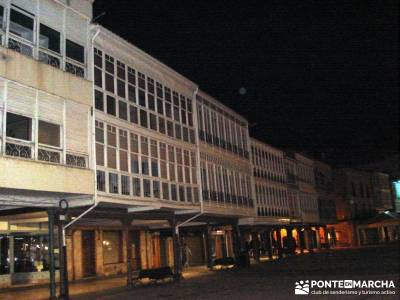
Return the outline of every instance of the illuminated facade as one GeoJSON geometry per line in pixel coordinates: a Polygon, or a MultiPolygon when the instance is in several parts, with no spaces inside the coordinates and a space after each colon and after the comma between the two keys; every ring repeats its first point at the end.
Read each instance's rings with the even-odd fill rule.
{"type": "MultiPolygon", "coordinates": [[[[248,120],[200,89],[198,85],[105,28],[92,23],[92,0],[54,0],[0,0],[0,288],[15,284],[40,283],[49,281],[51,248],[66,247],[68,279],[73,279],[129,273],[134,270],[172,266],[176,275],[180,273],[182,244],[188,246],[192,253],[190,265],[211,265],[217,260],[237,256],[240,249],[254,250],[256,260],[266,249],[270,258],[283,256],[283,249],[288,249],[288,239],[295,239],[297,250],[319,248],[322,242],[320,228],[334,219],[332,212],[332,171],[330,167],[298,153],[287,153],[249,137],[248,120]],[[60,212],[61,200],[66,200],[69,205],[65,240],[55,236],[54,244],[50,242],[55,211],[60,212]]],[[[389,208],[386,180],[384,174],[375,174],[371,177],[359,176],[360,181],[340,189],[342,197],[337,207],[339,220],[346,221],[360,213],[367,213],[378,207],[383,211],[389,208]]],[[[57,254],[55,268],[61,267],[57,254]]]]}
{"type": "Polygon", "coordinates": [[[368,231],[361,230],[363,223],[373,220],[379,213],[383,213],[392,208],[390,185],[387,174],[363,171],[346,168],[335,171],[335,189],[337,194],[336,203],[338,224],[330,226],[335,229],[338,245],[358,245],[385,241],[385,237],[378,237],[382,234],[385,236],[384,226],[380,229],[376,228],[368,231]],[[379,233],[379,229],[382,233],[379,233]]]}
{"type": "Polygon", "coordinates": [[[49,240],[48,215],[45,210],[58,208],[60,199],[64,199],[73,208],[94,203],[95,181],[91,139],[93,127],[91,121],[92,97],[92,84],[88,76],[88,49],[87,28],[92,17],[91,1],[70,1],[70,6],[64,3],[47,0],[25,1],[0,1],[0,142],[0,287],[21,283],[48,281],[51,267],[50,258],[52,248],[59,248],[58,242],[53,243],[49,240]],[[42,209],[41,213],[34,213],[38,209],[42,209]],[[15,213],[29,211],[23,215],[15,213]]]}

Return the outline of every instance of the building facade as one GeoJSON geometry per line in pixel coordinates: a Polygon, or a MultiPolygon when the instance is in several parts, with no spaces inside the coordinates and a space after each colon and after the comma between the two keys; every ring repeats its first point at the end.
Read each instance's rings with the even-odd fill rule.
{"type": "MultiPolygon", "coordinates": [[[[54,276],[67,277],[71,280],[120,274],[131,275],[133,270],[152,269],[170,266],[178,276],[183,266],[208,265],[251,252],[254,259],[259,260],[263,254],[273,258],[319,248],[336,236],[325,229],[327,223],[336,230],[338,242],[361,239],[354,234],[347,238],[341,227],[376,210],[386,211],[390,205],[385,174],[375,173],[371,175],[349,170],[339,170],[333,178],[330,166],[297,153],[288,153],[249,137],[248,120],[199,88],[198,85],[105,28],[92,22],[92,0],[0,0],[0,287],[31,283],[54,282],[54,276]],[[190,259],[183,254],[188,247],[191,253],[190,259]],[[335,200],[339,224],[335,223],[335,200]],[[338,189],[340,197],[336,199],[333,187],[338,189]]],[[[395,236],[391,227],[380,231],[395,236]]]]}
{"type": "Polygon", "coordinates": [[[209,258],[234,257],[233,249],[234,239],[238,239],[235,228],[240,218],[253,215],[254,209],[252,186],[252,177],[250,161],[248,123],[244,118],[202,91],[197,91],[196,96],[196,103],[198,138],[199,142],[200,172],[202,194],[203,216],[207,223],[212,236],[209,258]],[[217,236],[217,232],[222,233],[217,236]]]}
{"type": "MultiPolygon", "coordinates": [[[[335,189],[337,193],[336,203],[338,224],[330,226],[336,231],[336,238],[339,245],[358,245],[382,242],[386,240],[385,235],[389,235],[387,227],[367,229],[371,227],[363,226],[367,228],[363,230],[359,227],[373,219],[378,215],[390,210],[392,207],[390,187],[390,183],[386,174],[358,170],[346,168],[335,171],[335,189]]],[[[389,231],[393,231],[392,236],[398,236],[396,226],[391,226],[389,231]]]]}
{"type": "Polygon", "coordinates": [[[284,152],[253,138],[251,140],[251,158],[254,182],[253,185],[255,196],[255,209],[254,216],[249,218],[244,218],[239,222],[247,233],[246,240],[253,249],[253,256],[257,260],[263,255],[267,256],[271,259],[275,256],[281,257],[286,244],[286,237],[297,236],[297,232],[290,225],[290,212],[288,196],[288,191],[286,183],[287,179],[284,164],[284,152]]]}
{"type": "Polygon", "coordinates": [[[0,286],[29,282],[40,282],[49,278],[50,260],[55,244],[49,238],[48,215],[45,210],[58,208],[60,199],[66,200],[70,208],[94,203],[94,191],[95,181],[94,174],[92,133],[94,129],[91,122],[92,100],[92,84],[88,77],[88,61],[87,50],[89,46],[87,36],[87,29],[92,16],[91,1],[70,1],[70,6],[61,1],[16,1],[0,1],[0,35],[1,39],[0,80],[0,257],[0,286]],[[28,212],[28,213],[15,215],[15,212],[28,212]],[[43,210],[38,215],[35,210],[43,210]]]}

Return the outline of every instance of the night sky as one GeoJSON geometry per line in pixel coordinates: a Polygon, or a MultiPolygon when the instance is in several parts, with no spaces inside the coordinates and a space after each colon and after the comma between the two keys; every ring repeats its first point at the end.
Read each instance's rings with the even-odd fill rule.
{"type": "Polygon", "coordinates": [[[380,159],[398,151],[398,29],[398,1],[220,1],[168,1],[164,0],[128,1],[95,0],[94,17],[106,12],[97,22],[103,25],[198,84],[200,88],[241,114],[249,120],[251,135],[274,146],[284,149],[291,149],[318,156],[323,152],[329,161],[339,165],[380,159]]]}

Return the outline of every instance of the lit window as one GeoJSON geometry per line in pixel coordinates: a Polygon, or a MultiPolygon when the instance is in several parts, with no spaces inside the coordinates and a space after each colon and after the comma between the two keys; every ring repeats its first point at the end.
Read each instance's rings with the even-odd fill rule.
{"type": "Polygon", "coordinates": [[[122,258],[122,235],[120,231],[103,231],[103,235],[102,233],[103,239],[102,243],[103,245],[103,264],[113,264],[121,262],[122,258]]]}

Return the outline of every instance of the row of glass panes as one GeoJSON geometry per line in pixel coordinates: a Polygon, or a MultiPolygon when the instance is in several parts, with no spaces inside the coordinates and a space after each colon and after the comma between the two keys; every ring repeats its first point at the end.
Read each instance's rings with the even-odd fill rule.
{"type": "Polygon", "coordinates": [[[267,207],[257,207],[257,215],[259,216],[278,217],[286,217],[286,218],[290,217],[288,209],[275,208],[267,207]]]}
{"type": "Polygon", "coordinates": [[[5,11],[4,7],[0,6],[0,22],[3,28],[9,31],[9,37],[7,43],[8,48],[12,49],[25,55],[35,57],[39,60],[54,67],[59,68],[63,67],[63,61],[64,53],[66,59],[64,67],[65,71],[81,77],[85,77],[85,47],[69,39],[62,39],[60,32],[41,23],[39,25],[34,15],[18,8],[13,6],[10,8],[9,21],[4,19],[5,11]],[[35,31],[36,26],[39,26],[39,36],[37,37],[35,31]]]}
{"type": "Polygon", "coordinates": [[[121,98],[157,113],[162,116],[169,118],[193,128],[192,101],[174,90],[171,95],[171,89],[165,87],[160,83],[155,81],[151,78],[142,73],[138,72],[136,77],[136,71],[132,68],[119,61],[115,64],[114,58],[106,54],[104,56],[101,50],[95,48],[95,66],[94,73],[95,85],[115,97],[121,98]]]}
{"type": "Polygon", "coordinates": [[[213,104],[207,100],[202,97],[198,95],[197,94],[196,99],[198,104],[203,105],[210,108],[211,110],[215,111],[220,114],[223,114],[224,116],[232,121],[238,125],[242,127],[246,127],[246,123],[241,121],[237,119],[231,114],[225,110],[213,104]]]}
{"type": "Polygon", "coordinates": [[[201,162],[201,178],[203,193],[203,199],[206,201],[210,200],[224,204],[232,204],[240,206],[245,206],[252,207],[253,203],[251,197],[250,176],[228,169],[224,167],[208,163],[201,162]]]}
{"type": "Polygon", "coordinates": [[[96,109],[123,120],[142,127],[150,129],[163,135],[190,143],[195,144],[195,134],[194,130],[182,125],[179,123],[167,120],[162,117],[143,109],[141,109],[137,106],[126,102],[122,100],[117,100],[113,97],[105,94],[99,90],[95,90],[95,105],[96,109]],[[105,95],[106,99],[104,99],[105,95]]]}
{"type": "MultiPolygon", "coordinates": [[[[6,155],[23,158],[32,159],[54,163],[64,163],[62,147],[65,143],[62,142],[61,133],[62,127],[58,124],[51,123],[41,120],[37,120],[24,116],[8,112],[7,111],[6,122],[6,140],[4,152],[6,155]],[[37,139],[36,141],[34,131],[37,127],[37,139]]],[[[83,156],[67,153],[66,155],[65,164],[80,167],[86,167],[87,163],[87,158],[83,156]]]]}
{"type": "Polygon", "coordinates": [[[299,195],[299,200],[302,212],[303,211],[308,212],[312,211],[310,212],[318,211],[318,205],[317,196],[314,194],[307,193],[303,192],[300,192],[299,195]]]}
{"type": "Polygon", "coordinates": [[[285,183],[285,176],[281,174],[275,174],[271,172],[268,170],[261,169],[257,167],[255,167],[253,171],[253,175],[256,177],[261,178],[272,181],[283,183],[285,183]]]}
{"type": "Polygon", "coordinates": [[[140,174],[148,176],[159,177],[173,181],[183,182],[197,184],[196,161],[195,152],[187,150],[141,136],[123,129],[118,129],[114,126],[106,125],[102,122],[96,121],[96,160],[98,165],[134,174],[140,174]]]}
{"type": "Polygon", "coordinates": [[[198,116],[199,136],[200,140],[208,143],[208,144],[216,146],[240,156],[248,158],[247,143],[247,129],[238,124],[223,114],[219,113],[208,108],[203,105],[197,104],[197,110],[198,116]]]}
{"type": "Polygon", "coordinates": [[[198,187],[177,184],[151,179],[136,177],[115,173],[109,171],[97,170],[97,190],[103,192],[141,198],[147,198],[167,200],[192,203],[199,203],[199,191],[198,187]]]}
{"type": "Polygon", "coordinates": [[[302,181],[307,183],[314,184],[314,172],[313,167],[302,163],[298,163],[297,166],[297,179],[300,181],[302,181]]]}
{"type": "Polygon", "coordinates": [[[256,194],[257,203],[259,204],[259,205],[287,207],[288,205],[288,195],[286,190],[284,190],[264,185],[255,184],[256,194]]]}
{"type": "Polygon", "coordinates": [[[285,172],[284,167],[284,161],[282,157],[279,157],[267,151],[265,151],[257,147],[253,146],[251,146],[252,152],[252,156],[253,164],[260,167],[267,168],[270,170],[277,172],[283,173],[285,172]]]}

